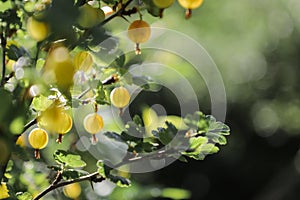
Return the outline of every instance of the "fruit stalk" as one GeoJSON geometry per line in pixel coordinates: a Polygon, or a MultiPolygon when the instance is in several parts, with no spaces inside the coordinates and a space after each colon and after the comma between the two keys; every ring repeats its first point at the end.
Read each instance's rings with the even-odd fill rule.
{"type": "Polygon", "coordinates": [[[192,16],[192,9],[187,9],[185,13],[185,18],[188,19],[192,16]]]}
{"type": "Polygon", "coordinates": [[[40,159],[40,153],[39,149],[35,149],[34,151],[34,155],[36,159],[40,159]]]}
{"type": "Polygon", "coordinates": [[[67,181],[61,182],[61,174],[62,173],[58,172],[60,175],[58,175],[55,179],[46,189],[36,196],[33,200],[38,200],[40,199],[53,190],[54,190],[61,187],[74,183],[78,182],[87,181],[87,180],[91,182],[101,182],[106,179],[105,178],[101,176],[100,176],[98,172],[95,172],[91,174],[85,175],[87,176],[82,176],[76,179],[72,179],[67,181]]]}

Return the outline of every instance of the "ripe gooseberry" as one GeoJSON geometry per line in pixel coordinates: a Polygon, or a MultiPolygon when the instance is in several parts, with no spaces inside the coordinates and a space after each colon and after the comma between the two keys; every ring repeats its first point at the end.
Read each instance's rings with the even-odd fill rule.
{"type": "Polygon", "coordinates": [[[160,8],[159,15],[161,19],[163,15],[163,10],[166,8],[170,7],[174,2],[174,0],[153,0],[154,5],[159,8],[160,8]]]}
{"type": "Polygon", "coordinates": [[[61,91],[66,91],[70,89],[70,88],[73,84],[73,77],[75,73],[75,68],[69,52],[68,48],[67,48],[61,44],[55,44],[58,46],[51,47],[51,48],[48,53],[46,60],[45,65],[43,72],[43,78],[49,83],[56,83],[59,89],[63,90],[61,91]]]}
{"type": "Polygon", "coordinates": [[[139,45],[141,43],[143,43],[149,40],[151,34],[151,30],[150,25],[146,22],[142,20],[134,20],[130,25],[128,29],[128,35],[129,39],[135,43],[136,43],[136,48],[135,52],[137,55],[142,53],[141,52],[139,45]]]}
{"type": "Polygon", "coordinates": [[[72,119],[65,109],[61,104],[59,100],[55,100],[47,109],[41,112],[37,119],[38,123],[38,125],[47,130],[51,132],[59,134],[59,136],[57,140],[58,144],[62,142],[62,135],[67,134],[65,133],[69,132],[72,127],[72,119]]]}
{"type": "Polygon", "coordinates": [[[122,109],[129,104],[130,100],[130,94],[126,88],[121,86],[122,87],[117,87],[112,90],[110,94],[110,98],[111,104],[120,109],[120,114],[122,113],[122,109]]]}
{"type": "Polygon", "coordinates": [[[29,34],[34,40],[38,41],[38,42],[43,40],[48,36],[49,32],[49,27],[46,23],[38,21],[32,17],[29,17],[27,21],[27,29],[29,34]]]}
{"type": "Polygon", "coordinates": [[[64,195],[69,198],[72,199],[76,199],[80,196],[81,192],[81,187],[79,183],[76,182],[65,186],[63,189],[64,195]]]}
{"type": "Polygon", "coordinates": [[[81,27],[87,29],[85,28],[90,28],[98,24],[104,20],[105,19],[105,15],[104,10],[95,8],[88,4],[82,5],[84,6],[79,7],[79,16],[77,20],[77,21],[80,26],[81,27]]]}
{"type": "Polygon", "coordinates": [[[186,9],[186,19],[190,18],[192,13],[192,9],[193,9],[197,8],[201,6],[204,0],[178,0],[179,4],[184,8],[186,9]]]}
{"type": "Polygon", "coordinates": [[[89,71],[92,67],[94,63],[92,55],[89,52],[85,51],[80,51],[82,52],[78,52],[74,57],[74,61],[75,69],[77,70],[81,70],[86,72],[89,71]]]}
{"type": "Polygon", "coordinates": [[[35,150],[35,154],[34,154],[36,159],[38,159],[40,158],[40,154],[39,150],[45,148],[47,146],[48,142],[48,136],[47,132],[43,129],[39,128],[34,128],[29,134],[28,139],[29,143],[35,150]]]}
{"type": "Polygon", "coordinates": [[[61,121],[59,125],[61,126],[58,126],[56,131],[59,135],[56,141],[56,142],[61,143],[62,143],[62,136],[69,132],[71,130],[72,126],[72,120],[71,116],[67,113],[66,112],[62,112],[60,118],[61,121]]]}
{"type": "Polygon", "coordinates": [[[96,138],[95,134],[101,131],[104,125],[103,119],[99,114],[95,113],[90,113],[92,114],[88,114],[84,119],[83,124],[85,129],[88,133],[92,134],[93,143],[95,143],[97,142],[97,138],[96,138]]]}

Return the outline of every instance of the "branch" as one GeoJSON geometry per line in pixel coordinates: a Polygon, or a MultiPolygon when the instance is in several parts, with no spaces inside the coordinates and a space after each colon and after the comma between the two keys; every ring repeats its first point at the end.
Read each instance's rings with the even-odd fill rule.
{"type": "Polygon", "coordinates": [[[1,42],[2,54],[2,72],[1,83],[1,87],[5,84],[5,80],[6,66],[5,57],[6,59],[6,39],[3,33],[1,33],[0,38],[1,42]]]}
{"type": "Polygon", "coordinates": [[[119,163],[113,166],[114,168],[118,168],[118,167],[141,160],[153,158],[163,158],[167,155],[175,153],[180,153],[179,151],[172,148],[173,149],[167,149],[156,152],[158,153],[148,154],[139,156],[137,153],[137,155],[133,157],[125,156],[125,158],[119,163]]]}
{"type": "MultiPolygon", "coordinates": [[[[114,74],[115,75],[113,75],[106,79],[102,81],[102,85],[109,85],[118,81],[119,80],[118,76],[114,74]]],[[[78,95],[77,99],[80,99],[91,90],[93,89],[90,87],[87,88],[87,89],[82,92],[82,93],[78,95]]]]}
{"type": "Polygon", "coordinates": [[[105,180],[105,178],[101,176],[100,176],[98,172],[95,172],[91,174],[84,176],[81,177],[76,179],[68,180],[63,182],[59,182],[61,179],[61,174],[62,173],[58,172],[56,177],[54,181],[53,181],[51,185],[49,185],[46,189],[36,196],[33,200],[38,200],[42,198],[44,196],[51,191],[56,189],[73,183],[85,181],[87,180],[92,182],[100,182],[104,180],[105,180]]]}
{"type": "MultiPolygon", "coordinates": [[[[117,12],[107,18],[97,25],[94,27],[99,27],[103,26],[107,23],[113,19],[117,17],[124,17],[122,16],[127,15],[129,16],[137,12],[137,10],[138,9],[134,8],[131,10],[127,11],[125,10],[133,0],[128,0],[117,12]]],[[[74,44],[70,46],[70,49],[72,49],[74,48],[86,39],[90,34],[92,29],[87,29],[83,34],[74,44]]]]}

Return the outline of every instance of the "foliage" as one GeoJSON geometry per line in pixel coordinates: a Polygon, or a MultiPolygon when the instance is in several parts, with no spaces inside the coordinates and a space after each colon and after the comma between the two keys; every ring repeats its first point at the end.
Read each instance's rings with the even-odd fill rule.
{"type": "MultiPolygon", "coordinates": [[[[113,39],[105,25],[116,17],[120,17],[127,21],[129,17],[137,16],[139,25],[144,15],[149,14],[154,17],[162,17],[163,9],[158,7],[150,0],[138,1],[97,0],[93,1],[77,0],[55,0],[9,1],[1,0],[0,5],[0,28],[2,60],[2,70],[0,94],[0,104],[5,105],[0,111],[0,149],[2,153],[0,161],[1,198],[5,198],[9,195],[11,199],[39,199],[55,189],[76,183],[86,181],[97,183],[107,180],[121,187],[128,187],[132,184],[128,176],[120,175],[122,171],[120,167],[143,160],[150,159],[157,160],[162,159],[175,158],[185,162],[189,159],[203,160],[206,155],[218,152],[220,145],[225,145],[229,130],[228,126],[218,121],[212,116],[206,115],[198,111],[183,118],[177,116],[185,125],[179,128],[166,118],[163,124],[156,127],[147,134],[144,126],[147,122],[136,114],[132,121],[128,121],[121,131],[108,131],[101,133],[103,124],[101,115],[101,124],[89,123],[88,128],[83,119],[75,126],[75,118],[70,117],[72,113],[86,106],[90,106],[92,113],[97,113],[101,107],[112,105],[119,109],[121,116],[130,99],[129,92],[123,86],[134,85],[144,89],[150,89],[151,77],[133,77],[128,71],[129,66],[137,63],[144,58],[139,55],[128,55],[120,53],[123,49],[118,49],[118,39],[113,39]],[[82,132],[92,134],[94,146],[109,153],[101,159],[97,159],[97,164],[85,160],[85,156],[78,152],[74,146],[80,139],[77,135],[82,132]],[[37,126],[45,129],[47,133],[43,131],[43,142],[38,136],[28,142],[34,150],[38,159],[37,152],[47,146],[42,152],[41,161],[35,161],[24,137],[30,131],[37,126]],[[112,142],[105,145],[103,141],[98,142],[102,145],[95,144],[97,140],[95,132],[89,130],[97,130],[100,138],[112,142]],[[100,8],[105,5],[111,7],[113,11],[104,17],[104,11],[100,8]],[[43,152],[54,152],[52,158],[45,156],[43,152]],[[58,134],[57,142],[64,144],[57,145],[51,140],[58,134]],[[112,150],[117,143],[121,152],[116,152],[112,150]],[[109,160],[107,155],[115,154],[114,160],[109,160]],[[116,88],[121,88],[122,92],[115,94],[116,88]],[[109,57],[114,57],[114,61],[109,63],[109,57]],[[99,58],[99,52],[107,55],[99,58]],[[146,84],[135,84],[141,81],[146,84]],[[63,136],[68,141],[62,141],[63,136]]],[[[150,36],[150,26],[144,21],[142,26],[135,25],[130,27],[130,37],[136,44],[135,54],[141,54],[140,43],[146,42],[150,36]],[[135,32],[141,27],[147,27],[146,32],[135,32]]],[[[158,196],[169,198],[189,198],[190,192],[180,189],[167,188],[159,190],[158,196]]],[[[89,115],[86,108],[83,118],[89,115]]],[[[85,194],[79,194],[83,199],[85,194]]]]}

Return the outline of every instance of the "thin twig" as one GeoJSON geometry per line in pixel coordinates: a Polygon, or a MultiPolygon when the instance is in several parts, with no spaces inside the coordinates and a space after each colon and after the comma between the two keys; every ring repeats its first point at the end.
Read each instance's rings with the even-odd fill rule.
{"type": "Polygon", "coordinates": [[[5,80],[6,66],[5,57],[6,59],[6,39],[3,32],[2,34],[1,32],[0,38],[1,42],[2,54],[2,72],[1,83],[1,87],[5,84],[5,80]]]}
{"type": "Polygon", "coordinates": [[[162,150],[152,154],[140,155],[141,156],[137,155],[133,157],[127,156],[126,156],[124,160],[117,164],[112,167],[117,168],[124,165],[136,162],[141,160],[153,158],[166,158],[163,156],[174,153],[179,153],[179,151],[177,151],[174,149],[168,149],[166,150],[162,150]]]}
{"type": "Polygon", "coordinates": [[[46,189],[36,196],[33,200],[38,200],[44,196],[51,191],[64,186],[74,183],[78,182],[87,181],[85,180],[96,182],[100,182],[104,180],[105,180],[105,178],[101,176],[100,176],[98,172],[94,172],[94,173],[84,176],[81,177],[76,179],[68,180],[63,182],[59,182],[58,180],[61,175],[57,175],[56,179],[52,182],[53,183],[46,188],[46,189]]]}
{"type": "MultiPolygon", "coordinates": [[[[117,17],[121,17],[125,15],[129,15],[133,14],[137,12],[136,8],[132,9],[132,11],[125,11],[125,10],[133,0],[128,0],[117,12],[107,18],[97,25],[94,27],[101,27],[105,25],[107,23],[113,19],[117,17]]],[[[93,29],[87,29],[83,34],[74,44],[70,46],[70,49],[72,49],[74,48],[86,39],[91,33],[91,30],[93,29]]]]}

